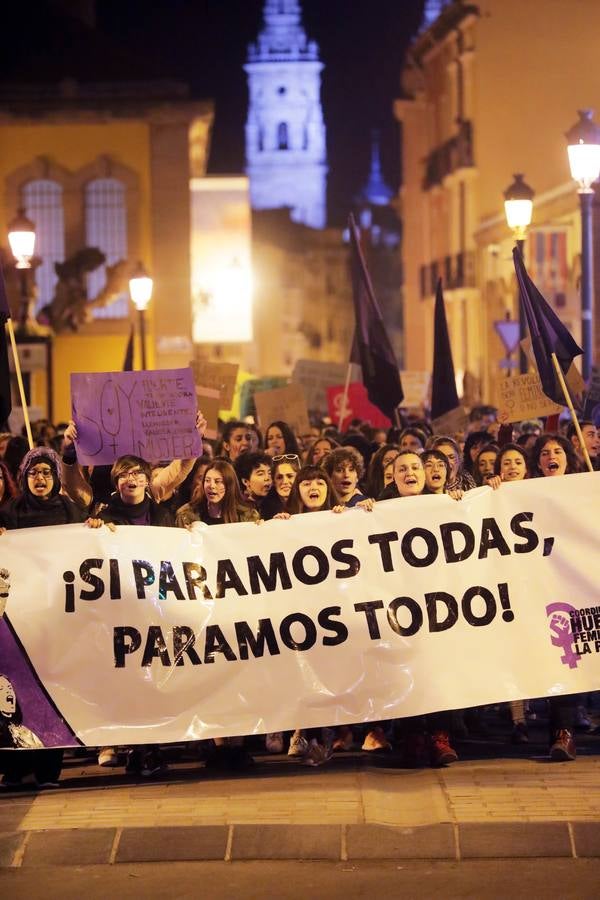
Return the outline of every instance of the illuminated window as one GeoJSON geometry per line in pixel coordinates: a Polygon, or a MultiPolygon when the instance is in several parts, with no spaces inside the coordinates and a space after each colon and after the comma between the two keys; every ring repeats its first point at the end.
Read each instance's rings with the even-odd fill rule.
{"type": "Polygon", "coordinates": [[[36,179],[25,184],[22,190],[22,200],[26,214],[35,224],[36,232],[35,255],[42,258],[42,263],[36,270],[36,281],[38,289],[38,297],[35,312],[52,300],[57,279],[54,266],[56,262],[63,262],[65,250],[64,232],[63,194],[61,185],[54,181],[46,179],[36,179]]]}
{"type": "MultiPolygon", "coordinates": [[[[97,178],[87,183],[85,190],[85,216],[86,246],[99,248],[106,255],[106,264],[110,265],[127,258],[127,234],[125,188],[122,182],[114,178],[97,178]]],[[[125,318],[129,315],[127,291],[122,293],[118,299],[106,307],[94,310],[94,318],[125,318]]],[[[106,281],[105,265],[88,274],[88,297],[95,298],[105,285],[106,281]]]]}
{"type": "Polygon", "coordinates": [[[277,131],[277,142],[279,150],[289,150],[288,137],[288,128],[287,123],[283,122],[279,123],[277,131]]]}

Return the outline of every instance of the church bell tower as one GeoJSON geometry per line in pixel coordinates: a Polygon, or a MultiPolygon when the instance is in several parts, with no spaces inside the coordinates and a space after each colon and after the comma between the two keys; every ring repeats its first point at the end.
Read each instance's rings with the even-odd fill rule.
{"type": "Polygon", "coordinates": [[[327,165],[325,130],[320,95],[322,65],[316,43],[308,40],[301,19],[299,0],[265,0],[263,26],[256,43],[249,46],[245,69],[248,78],[249,104],[246,126],[246,171],[249,178],[252,209],[258,210],[290,207],[292,220],[321,230],[326,224],[326,187],[327,165]]]}

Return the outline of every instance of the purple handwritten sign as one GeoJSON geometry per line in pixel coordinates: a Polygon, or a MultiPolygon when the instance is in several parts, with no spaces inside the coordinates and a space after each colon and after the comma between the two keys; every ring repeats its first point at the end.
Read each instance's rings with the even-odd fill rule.
{"type": "Polygon", "coordinates": [[[134,372],[90,373],[75,373],[71,375],[71,392],[73,416],[78,431],[77,458],[81,465],[97,465],[113,463],[120,455],[133,454],[150,461],[193,458],[201,454],[201,440],[195,427],[196,409],[196,395],[191,367],[171,370],[155,370],[134,372]]]}

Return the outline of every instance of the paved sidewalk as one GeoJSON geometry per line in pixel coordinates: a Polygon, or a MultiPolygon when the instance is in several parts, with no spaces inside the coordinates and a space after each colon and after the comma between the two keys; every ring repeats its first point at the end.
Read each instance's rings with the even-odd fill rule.
{"type": "Polygon", "coordinates": [[[550,764],[544,757],[466,760],[444,769],[411,770],[391,767],[392,760],[366,758],[358,754],[341,754],[320,769],[306,769],[286,757],[259,757],[252,768],[241,774],[214,772],[189,761],[173,765],[161,783],[137,782],[119,770],[106,770],[76,759],[66,762],[61,790],[6,794],[0,798],[0,866],[89,864],[128,861],[200,859],[316,859],[407,858],[453,859],[523,856],[600,856],[600,755],[588,753],[573,763],[550,764]]]}

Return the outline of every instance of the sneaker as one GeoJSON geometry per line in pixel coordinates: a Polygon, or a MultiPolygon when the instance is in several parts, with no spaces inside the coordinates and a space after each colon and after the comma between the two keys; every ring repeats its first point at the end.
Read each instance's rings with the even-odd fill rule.
{"type": "Polygon", "coordinates": [[[573,735],[567,729],[561,729],[556,733],[555,738],[550,750],[550,759],[553,761],[573,761],[576,757],[576,749],[573,735]]]}
{"type": "Polygon", "coordinates": [[[576,710],[576,714],[574,726],[579,730],[588,731],[592,728],[592,722],[585,706],[579,705],[576,710]]]}
{"type": "Polygon", "coordinates": [[[308,749],[302,760],[303,765],[316,767],[325,763],[331,757],[331,752],[324,746],[320,744],[313,737],[308,744],[308,749]]]}
{"type": "Polygon", "coordinates": [[[332,746],[332,750],[335,752],[340,751],[348,751],[352,748],[354,741],[352,729],[348,726],[340,726],[337,730],[337,734],[332,746]]]}
{"type": "Polygon", "coordinates": [[[391,744],[387,739],[381,726],[377,726],[369,731],[364,740],[361,749],[366,752],[389,751],[392,749],[391,744]]]}
{"type": "Polygon", "coordinates": [[[525,722],[516,722],[514,724],[510,739],[513,744],[524,744],[529,742],[528,730],[525,722]]]}
{"type": "Polygon", "coordinates": [[[288,752],[288,756],[297,757],[305,756],[308,750],[308,743],[301,730],[295,730],[291,737],[288,752]]]}
{"type": "Polygon", "coordinates": [[[39,789],[56,789],[60,787],[59,781],[54,781],[50,780],[40,781],[36,779],[36,784],[39,789]]]}
{"type": "Polygon", "coordinates": [[[0,781],[0,788],[7,790],[13,790],[17,789],[21,787],[23,782],[21,777],[15,776],[12,777],[5,774],[0,781]]]}
{"type": "Polygon", "coordinates": [[[275,754],[279,754],[283,753],[284,745],[282,732],[277,732],[273,733],[266,733],[265,746],[268,753],[275,754]]]}
{"type": "Polygon", "coordinates": [[[150,778],[162,773],[168,768],[163,761],[159,752],[155,750],[151,750],[143,753],[142,764],[140,773],[143,778],[150,778]]]}
{"type": "Polygon", "coordinates": [[[321,742],[324,748],[325,748],[329,755],[331,755],[333,749],[333,745],[335,738],[335,729],[328,727],[323,727],[321,730],[321,742]]]}
{"type": "Polygon", "coordinates": [[[117,754],[114,748],[110,747],[102,748],[98,755],[98,765],[102,767],[117,767],[119,763],[117,754]]]}
{"type": "Polygon", "coordinates": [[[432,767],[442,767],[458,760],[458,755],[454,749],[450,746],[449,740],[449,736],[447,732],[440,731],[431,734],[429,746],[430,758],[430,763],[432,767]]]}

